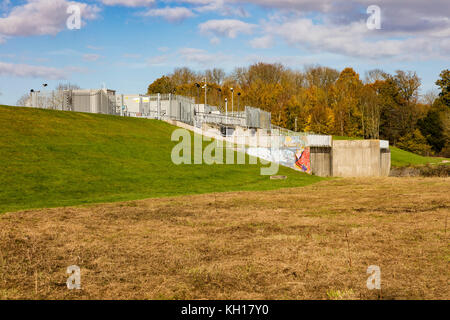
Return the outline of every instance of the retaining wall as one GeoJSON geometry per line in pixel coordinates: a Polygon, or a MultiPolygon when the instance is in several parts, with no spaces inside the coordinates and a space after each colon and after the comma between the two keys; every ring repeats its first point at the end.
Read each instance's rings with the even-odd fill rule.
{"type": "Polygon", "coordinates": [[[332,175],[331,160],[331,147],[310,147],[310,159],[312,174],[323,177],[328,177],[332,175]]]}

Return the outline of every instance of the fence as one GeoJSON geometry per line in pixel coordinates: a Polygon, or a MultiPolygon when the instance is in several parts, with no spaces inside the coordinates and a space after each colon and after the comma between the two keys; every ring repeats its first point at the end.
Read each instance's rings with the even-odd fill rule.
{"type": "Polygon", "coordinates": [[[181,96],[170,94],[140,95],[122,95],[116,95],[116,103],[120,110],[120,114],[125,116],[129,115],[138,117],[142,117],[156,119],[167,119],[181,121],[190,124],[194,124],[194,110],[195,106],[193,100],[189,98],[181,96]]]}
{"type": "Polygon", "coordinates": [[[29,99],[26,103],[26,106],[30,107],[34,107],[43,109],[64,110],[64,105],[66,105],[65,100],[66,98],[63,91],[40,92],[38,91],[36,92],[32,92],[29,99]]]}
{"type": "Polygon", "coordinates": [[[101,89],[99,90],[61,90],[46,92],[32,92],[29,99],[26,104],[27,106],[45,109],[49,109],[67,111],[85,112],[94,113],[109,114],[113,115],[117,114],[117,110],[113,91],[101,89]]]}
{"type": "Polygon", "coordinates": [[[269,112],[264,111],[260,109],[247,106],[245,108],[246,119],[246,123],[247,127],[266,129],[271,129],[271,113],[269,112]]]}
{"type": "Polygon", "coordinates": [[[241,116],[232,115],[230,116],[222,114],[208,113],[202,113],[196,112],[195,119],[195,125],[200,128],[203,123],[210,123],[223,125],[227,126],[228,125],[235,125],[245,127],[246,125],[246,118],[241,116]]]}
{"type": "MultiPolygon", "coordinates": [[[[217,108],[209,106],[195,104],[194,99],[173,94],[133,95],[116,95],[115,91],[106,89],[92,90],[66,90],[47,92],[32,92],[28,105],[39,108],[105,114],[158,119],[176,120],[199,127],[204,123],[209,123],[227,126],[240,126],[250,128],[271,129],[271,113],[259,109],[246,106],[244,112],[237,112],[224,114],[217,111],[217,108]]],[[[288,131],[283,133],[288,136],[288,131]]]]}

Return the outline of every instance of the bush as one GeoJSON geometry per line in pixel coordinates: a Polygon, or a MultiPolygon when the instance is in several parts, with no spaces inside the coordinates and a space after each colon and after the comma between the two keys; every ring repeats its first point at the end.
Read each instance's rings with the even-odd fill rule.
{"type": "Polygon", "coordinates": [[[404,136],[400,138],[398,144],[397,142],[397,147],[404,150],[408,151],[425,156],[429,156],[433,154],[431,146],[427,142],[426,138],[422,134],[418,128],[415,131],[404,136]]]}

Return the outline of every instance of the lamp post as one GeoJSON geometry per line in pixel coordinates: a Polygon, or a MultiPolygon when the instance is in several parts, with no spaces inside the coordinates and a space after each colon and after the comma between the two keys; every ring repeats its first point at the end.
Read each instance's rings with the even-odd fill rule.
{"type": "Polygon", "coordinates": [[[233,116],[234,108],[234,90],[235,89],[231,88],[230,89],[232,93],[232,114],[233,116]]]}
{"type": "Polygon", "coordinates": [[[238,105],[237,109],[239,112],[240,108],[240,99],[241,93],[240,92],[236,95],[238,95],[238,105]]]}
{"type": "Polygon", "coordinates": [[[197,87],[197,111],[194,108],[194,115],[197,112],[198,112],[198,108],[200,101],[200,84],[196,83],[195,82],[195,86],[197,87]]]}
{"type": "Polygon", "coordinates": [[[206,112],[207,98],[207,79],[205,76],[204,80],[205,84],[203,88],[205,89],[205,99],[204,112],[206,112]]]}
{"type": "Polygon", "coordinates": [[[225,110],[226,120],[226,124],[228,124],[228,115],[227,111],[228,107],[228,100],[229,99],[225,98],[225,110]]]}

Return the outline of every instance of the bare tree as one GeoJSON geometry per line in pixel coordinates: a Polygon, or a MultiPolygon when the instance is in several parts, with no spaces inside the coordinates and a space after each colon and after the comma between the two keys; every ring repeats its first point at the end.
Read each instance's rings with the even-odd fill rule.
{"type": "Polygon", "coordinates": [[[434,104],[435,100],[439,98],[439,93],[437,89],[432,89],[428,91],[422,96],[422,99],[424,103],[430,105],[430,106],[434,104]]]}
{"type": "Polygon", "coordinates": [[[26,104],[30,99],[30,94],[24,94],[17,100],[16,105],[17,106],[30,106],[26,104]]]}
{"type": "Polygon", "coordinates": [[[372,69],[374,70],[370,70],[365,73],[365,83],[373,83],[377,81],[381,81],[386,80],[389,76],[387,73],[380,69],[372,69]]]}

